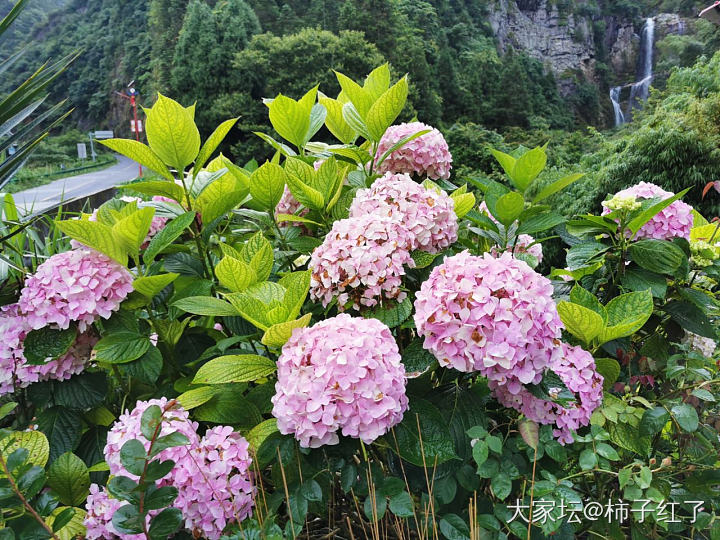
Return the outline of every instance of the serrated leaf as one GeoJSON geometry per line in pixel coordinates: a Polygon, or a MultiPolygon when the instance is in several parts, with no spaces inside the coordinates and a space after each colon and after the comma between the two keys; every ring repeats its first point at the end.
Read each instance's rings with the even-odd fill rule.
{"type": "Polygon", "coordinates": [[[228,355],[219,357],[209,361],[198,370],[193,380],[193,384],[221,384],[237,382],[250,382],[267,376],[275,372],[277,368],[276,364],[269,358],[256,355],[248,354],[244,355],[228,355]]]}
{"type": "Polygon", "coordinates": [[[159,253],[173,242],[188,228],[195,218],[195,212],[187,212],[169,221],[151,240],[142,257],[146,263],[152,262],[159,253]]]}
{"type": "Polygon", "coordinates": [[[73,326],[64,330],[57,330],[47,326],[36,330],[32,330],[27,333],[23,342],[24,352],[27,363],[31,365],[42,365],[67,353],[75,341],[77,336],[77,329],[73,326]]]}
{"type": "Polygon", "coordinates": [[[396,302],[392,303],[391,307],[378,306],[364,313],[364,317],[378,319],[390,328],[394,328],[400,325],[408,319],[412,312],[413,305],[409,298],[405,298],[402,302],[398,303],[396,302]]]}
{"type": "Polygon", "coordinates": [[[173,176],[161,158],[148,146],[135,140],[125,139],[109,139],[97,141],[110,149],[127,157],[167,179],[173,181],[173,176]]]}
{"type": "Polygon", "coordinates": [[[499,197],[495,205],[494,216],[502,223],[507,226],[514,222],[520,215],[524,208],[524,198],[519,192],[510,192],[499,197]]]}
{"type": "Polygon", "coordinates": [[[233,292],[239,292],[246,289],[252,284],[257,282],[258,278],[254,270],[246,263],[233,257],[226,256],[215,266],[215,274],[222,285],[233,292]]]}
{"type": "Polygon", "coordinates": [[[239,118],[233,118],[221,123],[204,143],[195,161],[193,172],[193,176],[197,176],[198,172],[201,170],[213,153],[218,147],[232,128],[235,125],[239,118]]]}
{"type": "Polygon", "coordinates": [[[184,188],[172,181],[154,180],[156,181],[147,181],[139,182],[118,186],[118,189],[130,190],[152,196],[163,196],[174,200],[182,204],[185,200],[184,188]]]}
{"type": "Polygon", "coordinates": [[[612,299],[605,307],[606,311],[608,315],[607,326],[604,330],[601,337],[601,342],[606,342],[633,334],[643,326],[653,313],[653,303],[651,291],[647,291],[627,293],[612,299]]]}
{"type": "Polygon", "coordinates": [[[547,162],[547,156],[543,147],[537,147],[526,152],[516,160],[512,171],[511,180],[520,190],[524,191],[542,171],[545,167],[547,162]]]}
{"type": "Polygon", "coordinates": [[[146,136],[151,149],[160,157],[164,163],[181,171],[196,159],[200,148],[200,136],[191,113],[177,102],[158,93],[158,99],[151,109],[145,109],[146,115],[146,136]]]}
{"type": "Polygon", "coordinates": [[[136,291],[148,298],[151,299],[158,294],[175,280],[180,275],[176,273],[169,273],[152,276],[137,277],[133,282],[133,286],[136,291]]]}
{"type": "Polygon", "coordinates": [[[8,436],[2,439],[2,444],[0,444],[0,451],[4,459],[7,460],[8,456],[18,449],[23,448],[28,451],[28,462],[34,466],[43,467],[47,464],[49,458],[50,452],[49,442],[45,434],[39,431],[25,431],[19,432],[15,431],[8,436]]]}
{"type": "Polygon", "coordinates": [[[144,207],[121,219],[112,226],[112,234],[123,246],[126,252],[137,253],[141,245],[144,243],[151,225],[155,210],[153,207],[144,207]]]}
{"type": "Polygon", "coordinates": [[[196,205],[203,219],[203,223],[210,223],[234,209],[247,197],[249,191],[247,186],[237,176],[226,173],[208,184],[197,197],[196,205]]]}
{"type": "Polygon", "coordinates": [[[67,220],[55,222],[56,227],[66,235],[84,245],[102,253],[113,259],[123,265],[127,264],[127,253],[121,243],[114,238],[112,228],[102,223],[85,220],[67,220]]]}
{"type": "Polygon", "coordinates": [[[110,334],[104,337],[95,345],[94,349],[97,361],[113,364],[117,364],[130,362],[139,358],[148,350],[151,344],[149,338],[140,334],[126,331],[123,331],[110,334]]]}
{"type": "Polygon", "coordinates": [[[557,304],[558,313],[563,323],[568,331],[586,344],[588,344],[602,332],[604,328],[604,323],[602,317],[593,311],[578,304],[562,301],[557,304]]]}
{"type": "Polygon", "coordinates": [[[274,418],[265,420],[246,433],[246,438],[251,447],[256,451],[259,449],[264,440],[273,434],[278,432],[277,423],[277,419],[274,418]]]}
{"type": "Polygon", "coordinates": [[[687,257],[680,247],[673,243],[665,240],[645,239],[631,244],[628,249],[628,253],[631,259],[641,267],[652,272],[660,274],[673,274],[681,265],[687,257]]]}
{"type": "Polygon", "coordinates": [[[547,198],[556,193],[585,176],[584,173],[575,173],[562,178],[548,185],[539,192],[533,199],[533,203],[537,203],[547,198]]]}
{"type": "Polygon", "coordinates": [[[286,181],[286,174],[282,167],[274,163],[266,161],[263,165],[256,169],[252,174],[250,178],[250,193],[253,199],[265,210],[273,211],[281,199],[286,181]]]}
{"type": "Polygon", "coordinates": [[[57,493],[62,503],[71,506],[80,506],[85,500],[89,494],[90,480],[88,469],[84,462],[74,454],[67,452],[58,457],[53,463],[48,470],[47,485],[57,493]]]}
{"type": "Polygon", "coordinates": [[[403,77],[394,85],[383,93],[370,107],[365,117],[365,123],[373,141],[379,141],[385,132],[401,112],[407,99],[408,89],[407,78],[403,77]]]}
{"type": "Polygon", "coordinates": [[[620,364],[614,358],[599,358],[595,360],[596,370],[603,378],[603,389],[606,391],[610,391],[617,380],[621,371],[620,364]]]}
{"type": "Polygon", "coordinates": [[[217,298],[206,296],[193,296],[180,299],[173,303],[174,306],[182,310],[196,315],[211,316],[234,316],[238,315],[238,311],[229,303],[223,300],[217,298]]]}
{"type": "Polygon", "coordinates": [[[311,319],[311,314],[307,314],[299,319],[276,324],[270,327],[264,334],[261,341],[265,346],[278,348],[282,347],[290,338],[294,329],[299,328],[306,327],[309,323],[311,319]]]}
{"type": "Polygon", "coordinates": [[[473,209],[476,203],[475,195],[472,193],[465,193],[458,195],[450,195],[454,202],[454,211],[457,217],[460,218],[464,217],[469,211],[473,209]]]}

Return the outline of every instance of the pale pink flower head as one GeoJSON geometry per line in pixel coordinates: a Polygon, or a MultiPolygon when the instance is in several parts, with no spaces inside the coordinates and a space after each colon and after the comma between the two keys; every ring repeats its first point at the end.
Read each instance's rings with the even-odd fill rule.
{"type": "MultiPolygon", "coordinates": [[[[282,196],[275,209],[274,214],[277,220],[278,215],[283,214],[297,215],[301,217],[306,215],[308,213],[308,209],[303,207],[295,198],[286,184],[282,196]]],[[[294,225],[290,222],[284,221],[277,224],[280,227],[288,227],[294,225]]]]}
{"type": "Polygon", "coordinates": [[[172,506],[181,510],[185,521],[185,527],[194,537],[215,540],[221,537],[227,524],[247,518],[252,513],[254,488],[251,477],[251,460],[248,441],[229,426],[219,426],[209,430],[198,444],[193,446],[178,463],[171,476],[162,482],[177,487],[178,495],[172,506]]]}
{"type": "Polygon", "coordinates": [[[406,173],[435,180],[440,179],[449,179],[452,161],[448,145],[443,136],[438,130],[420,122],[412,122],[389,127],[383,136],[379,143],[375,159],[376,165],[380,159],[390,148],[403,139],[418,132],[430,129],[431,131],[412,140],[390,154],[376,169],[381,173],[406,173]]]}
{"type": "Polygon", "coordinates": [[[338,434],[360,439],[369,444],[400,422],[409,402],[405,394],[406,378],[397,345],[388,327],[376,319],[353,318],[344,313],[320,322],[310,328],[295,328],[289,341],[284,345],[278,363],[278,378],[273,404],[273,414],[278,420],[278,428],[282,434],[293,434],[303,447],[316,447],[339,443],[338,434]]]}
{"type": "Polygon", "coordinates": [[[404,226],[408,233],[411,249],[435,253],[444,250],[457,240],[458,222],[454,209],[454,200],[445,193],[432,189],[428,189],[413,181],[409,175],[388,173],[376,180],[370,188],[359,190],[350,207],[350,218],[356,218],[366,214],[372,214],[390,217],[404,226]]]}
{"type": "MultiPolygon", "coordinates": [[[[667,240],[677,237],[689,239],[694,219],[692,213],[692,207],[680,200],[676,200],[650,219],[646,224],[641,227],[636,236],[639,239],[643,238],[667,240]]],[[[657,198],[663,200],[672,197],[674,193],[667,191],[652,183],[642,182],[636,185],[618,192],[615,196],[624,197],[634,196],[637,200],[657,198]]],[[[602,215],[610,214],[610,210],[604,201],[602,215]]]]}
{"type": "Polygon", "coordinates": [[[18,304],[2,307],[0,314],[0,335],[4,338],[0,342],[0,395],[11,393],[17,388],[24,388],[31,384],[39,381],[68,379],[73,375],[81,373],[85,368],[89,360],[92,348],[98,340],[94,333],[86,332],[79,334],[73,344],[67,352],[59,357],[39,365],[28,364],[24,352],[24,341],[27,335],[32,329],[26,318],[20,314],[18,304]]]}
{"type": "Polygon", "coordinates": [[[711,338],[704,337],[686,330],[681,342],[690,348],[690,349],[707,358],[712,358],[714,352],[717,346],[717,342],[711,338]]]}
{"type": "Polygon", "coordinates": [[[18,388],[25,388],[30,384],[39,380],[38,366],[27,365],[24,353],[24,340],[26,336],[32,329],[25,319],[19,313],[19,308],[17,304],[4,306],[0,314],[0,355],[0,395],[12,393],[18,388]]]}
{"type": "Polygon", "coordinates": [[[590,424],[590,418],[594,410],[602,404],[603,396],[603,377],[597,372],[594,360],[591,354],[580,347],[572,347],[562,342],[558,347],[549,352],[549,370],[555,373],[575,398],[575,402],[564,407],[560,404],[538,398],[531,393],[524,384],[514,378],[502,383],[490,380],[489,385],[495,397],[502,405],[516,409],[530,419],[541,424],[555,425],[553,434],[561,444],[573,443],[572,432],[590,424]]]}
{"type": "Polygon", "coordinates": [[[344,310],[348,305],[357,310],[375,305],[383,299],[401,301],[407,296],[400,288],[404,270],[403,265],[414,266],[414,262],[410,254],[411,239],[405,227],[391,217],[368,214],[362,216],[335,221],[331,230],[326,236],[322,244],[313,251],[309,264],[311,275],[310,297],[326,306],[337,296],[339,310],[344,310]]]}
{"type": "MultiPolygon", "coordinates": [[[[85,538],[88,540],[114,540],[118,539],[127,540],[145,540],[145,534],[138,534],[132,535],[119,533],[112,524],[112,518],[116,511],[129,503],[110,497],[106,491],[96,484],[91,484],[89,488],[90,492],[86,501],[85,507],[87,512],[83,522],[86,528],[85,538]]],[[[150,522],[151,516],[158,512],[154,511],[146,517],[146,523],[150,522]]]]}
{"type": "Polygon", "coordinates": [[[547,351],[556,346],[562,327],[552,295],[553,289],[550,281],[533,270],[524,262],[505,252],[496,258],[487,253],[478,258],[465,251],[452,257],[446,257],[442,264],[434,268],[416,295],[414,316],[418,334],[424,337],[424,347],[433,353],[441,365],[467,372],[478,371],[484,376],[501,384],[513,376],[523,383],[538,383],[548,363],[547,351]]]}
{"type": "MultiPolygon", "coordinates": [[[[151,442],[145,438],[141,431],[141,417],[145,410],[152,405],[158,405],[162,410],[169,409],[164,414],[160,432],[158,436],[164,436],[177,431],[189,439],[189,445],[168,448],[159,453],[157,459],[162,460],[172,460],[176,462],[173,472],[178,468],[177,464],[187,453],[189,448],[199,443],[199,438],[196,432],[198,423],[190,422],[188,412],[178,405],[168,406],[168,398],[163,398],[146,401],[138,401],[134,409],[121,415],[108,432],[106,445],[104,449],[105,459],[109,467],[110,475],[121,475],[136,479],[138,478],[126,470],[122,465],[120,457],[120,450],[127,441],[134,439],[140,440],[147,451],[151,442]]],[[[168,474],[173,475],[172,471],[168,474]]]]}
{"type": "Polygon", "coordinates": [[[51,324],[66,330],[74,320],[81,332],[100,317],[107,319],[113,312],[118,310],[121,303],[133,289],[132,276],[125,267],[101,253],[87,249],[78,249],[54,255],[40,265],[35,274],[28,278],[20,294],[19,307],[32,328],[38,329],[51,324]]]}

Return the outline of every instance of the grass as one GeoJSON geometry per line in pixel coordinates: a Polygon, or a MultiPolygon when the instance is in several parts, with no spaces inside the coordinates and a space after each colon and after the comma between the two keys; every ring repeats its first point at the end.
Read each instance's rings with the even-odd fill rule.
{"type": "Polygon", "coordinates": [[[28,189],[48,184],[58,179],[74,176],[106,168],[118,162],[115,157],[111,155],[101,155],[95,163],[85,161],[75,160],[70,162],[70,166],[63,169],[56,165],[44,166],[20,169],[17,174],[3,189],[4,192],[14,193],[28,189]]]}

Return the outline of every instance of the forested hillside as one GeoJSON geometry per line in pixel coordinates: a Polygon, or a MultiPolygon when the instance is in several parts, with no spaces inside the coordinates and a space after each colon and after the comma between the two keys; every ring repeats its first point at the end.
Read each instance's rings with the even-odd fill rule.
{"type": "MultiPolygon", "coordinates": [[[[304,88],[308,80],[332,81],[331,68],[341,68],[355,77],[388,60],[396,74],[409,72],[414,112],[429,123],[448,126],[457,122],[474,122],[499,131],[508,127],[570,129],[587,124],[603,127],[612,124],[608,87],[619,82],[631,82],[637,61],[638,36],[644,16],[664,12],[691,17],[699,3],[690,1],[640,2],[611,1],[403,0],[246,0],[143,0],[129,3],[106,0],[35,0],[18,31],[30,49],[3,84],[8,84],[42,60],[79,48],[85,52],[55,88],[59,94],[68,96],[76,109],[73,119],[79,128],[110,127],[125,129],[125,104],[112,94],[134,79],[147,104],[158,90],[202,105],[201,129],[207,130],[224,116],[243,111],[243,125],[257,125],[263,112],[259,98],[272,95],[290,80],[293,88],[304,88]],[[545,47],[528,46],[538,29],[552,42],[545,47]]],[[[714,48],[714,28],[692,21],[677,28],[672,21],[660,33],[657,46],[660,83],[668,66],[692,63],[697,56],[714,48]]],[[[6,52],[20,45],[19,40],[3,45],[6,52]]]]}

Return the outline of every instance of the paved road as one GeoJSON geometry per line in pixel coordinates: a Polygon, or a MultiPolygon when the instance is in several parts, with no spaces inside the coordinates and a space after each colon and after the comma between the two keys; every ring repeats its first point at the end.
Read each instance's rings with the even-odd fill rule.
{"type": "Polygon", "coordinates": [[[139,172],[137,163],[121,155],[116,155],[118,162],[110,167],[93,172],[56,180],[48,184],[13,194],[19,210],[25,215],[37,212],[53,206],[61,202],[92,195],[133,179],[137,178],[139,172]]]}

